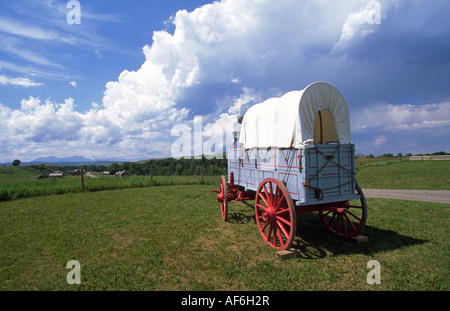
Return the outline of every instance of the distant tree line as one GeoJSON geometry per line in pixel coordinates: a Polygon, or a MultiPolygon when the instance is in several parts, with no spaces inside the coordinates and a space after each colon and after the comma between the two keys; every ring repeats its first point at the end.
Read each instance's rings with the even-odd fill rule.
{"type": "Polygon", "coordinates": [[[171,176],[170,175],[183,176],[201,175],[203,169],[203,175],[208,175],[213,176],[218,175],[227,174],[227,159],[207,159],[203,157],[202,159],[180,159],[178,160],[171,158],[152,160],[141,163],[135,162],[125,162],[121,164],[114,163],[109,166],[107,170],[112,174],[116,173],[118,171],[126,170],[129,174],[136,175],[150,175],[150,167],[151,167],[153,175],[158,176],[171,176]]]}
{"type": "MultiPolygon", "coordinates": [[[[400,157],[409,157],[414,155],[410,152],[405,154],[401,153],[397,153],[394,157],[394,154],[392,153],[385,153],[381,155],[377,156],[377,157],[381,158],[400,157]]],[[[444,151],[440,151],[438,152],[422,154],[415,154],[416,156],[431,155],[449,155],[450,153],[448,153],[444,151]]],[[[356,155],[356,158],[374,158],[376,157],[372,154],[367,155],[369,156],[357,154],[359,155],[356,155]]]]}
{"type": "MultiPolygon", "coordinates": [[[[211,159],[207,159],[204,157],[201,159],[179,159],[179,160],[171,158],[150,160],[141,162],[133,162],[113,163],[110,165],[99,165],[91,164],[81,166],[83,168],[87,171],[96,172],[103,172],[107,171],[111,174],[115,174],[116,172],[125,170],[132,175],[150,175],[150,166],[154,176],[173,176],[171,175],[181,176],[204,175],[214,176],[227,174],[227,160],[224,155],[223,159],[219,159],[215,158],[211,159]]],[[[65,171],[79,169],[80,166],[63,165],[49,165],[39,164],[30,166],[43,172],[50,171],[65,171]]]]}

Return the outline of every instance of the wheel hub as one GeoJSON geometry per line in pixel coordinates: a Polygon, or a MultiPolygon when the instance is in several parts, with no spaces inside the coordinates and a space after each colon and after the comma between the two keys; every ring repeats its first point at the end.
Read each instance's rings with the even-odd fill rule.
{"type": "Polygon", "coordinates": [[[336,211],[337,213],[341,214],[345,213],[346,209],[347,208],[337,208],[336,211]]]}
{"type": "Polygon", "coordinates": [[[224,200],[224,195],[223,193],[219,193],[216,198],[217,202],[218,202],[222,203],[224,200]]]}
{"type": "Polygon", "coordinates": [[[272,207],[268,207],[265,212],[262,216],[263,216],[263,220],[272,223],[275,221],[276,217],[276,215],[275,211],[272,207]]]}

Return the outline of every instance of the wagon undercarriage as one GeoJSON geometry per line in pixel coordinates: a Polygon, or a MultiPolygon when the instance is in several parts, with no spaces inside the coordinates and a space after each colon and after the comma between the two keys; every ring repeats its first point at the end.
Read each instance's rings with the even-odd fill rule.
{"type": "Polygon", "coordinates": [[[355,191],[360,198],[355,200],[309,205],[298,205],[294,203],[284,183],[277,179],[270,178],[263,180],[259,186],[257,191],[246,190],[241,186],[233,184],[233,174],[231,174],[230,183],[227,184],[225,176],[221,176],[220,183],[220,190],[214,190],[212,191],[218,193],[216,198],[220,205],[222,218],[227,222],[229,213],[228,206],[228,202],[233,201],[243,201],[254,200],[255,214],[255,219],[260,233],[264,241],[272,247],[278,250],[283,250],[291,247],[297,231],[297,217],[306,214],[317,212],[326,229],[339,236],[351,238],[359,235],[363,229],[367,218],[367,207],[364,196],[357,182],[355,191]]]}

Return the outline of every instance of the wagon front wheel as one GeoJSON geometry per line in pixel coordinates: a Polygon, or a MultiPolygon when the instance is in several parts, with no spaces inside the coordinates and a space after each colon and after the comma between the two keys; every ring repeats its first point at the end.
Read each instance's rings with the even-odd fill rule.
{"type": "Polygon", "coordinates": [[[367,217],[367,204],[363,193],[357,182],[356,185],[356,194],[361,195],[359,200],[336,203],[329,209],[326,209],[319,211],[320,218],[327,229],[339,236],[348,237],[355,237],[361,232],[365,225],[367,217]]]}
{"type": "Polygon", "coordinates": [[[228,207],[228,196],[226,180],[224,175],[222,175],[220,179],[220,188],[219,193],[217,196],[217,201],[219,202],[221,210],[221,214],[224,221],[227,221],[228,207]]]}
{"type": "Polygon", "coordinates": [[[269,178],[264,180],[259,186],[256,194],[255,207],[255,215],[257,226],[264,241],[272,247],[278,250],[284,250],[290,248],[295,238],[297,222],[295,208],[293,201],[285,185],[277,179],[269,178]]]}

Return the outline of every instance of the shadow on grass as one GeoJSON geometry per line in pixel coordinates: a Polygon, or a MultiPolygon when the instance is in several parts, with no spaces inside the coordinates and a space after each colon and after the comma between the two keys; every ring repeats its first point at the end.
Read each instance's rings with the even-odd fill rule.
{"type": "Polygon", "coordinates": [[[255,217],[253,214],[245,213],[241,211],[237,211],[239,212],[228,212],[228,221],[232,223],[242,224],[246,224],[247,223],[252,222],[256,224],[255,217]]]}
{"type": "MultiPolygon", "coordinates": [[[[300,251],[300,258],[305,259],[318,259],[330,256],[357,254],[372,255],[381,252],[399,249],[428,242],[427,240],[423,240],[400,234],[394,231],[382,229],[366,225],[361,234],[368,237],[368,242],[359,244],[350,239],[337,236],[327,230],[321,222],[318,214],[301,215],[297,219],[297,231],[296,238],[292,246],[300,251]]],[[[251,223],[255,223],[255,230],[257,231],[254,214],[245,210],[228,212],[228,221],[232,223],[242,224],[251,223]]]]}
{"type": "Polygon", "coordinates": [[[359,244],[350,239],[337,236],[326,229],[320,220],[318,214],[311,214],[309,215],[303,215],[298,218],[297,227],[297,236],[293,246],[299,249],[302,254],[304,251],[304,258],[308,258],[312,259],[323,258],[329,253],[333,255],[342,255],[357,254],[372,255],[381,252],[395,250],[415,245],[420,245],[429,241],[423,240],[400,234],[394,231],[377,228],[366,225],[361,234],[368,237],[368,242],[359,244]]]}

